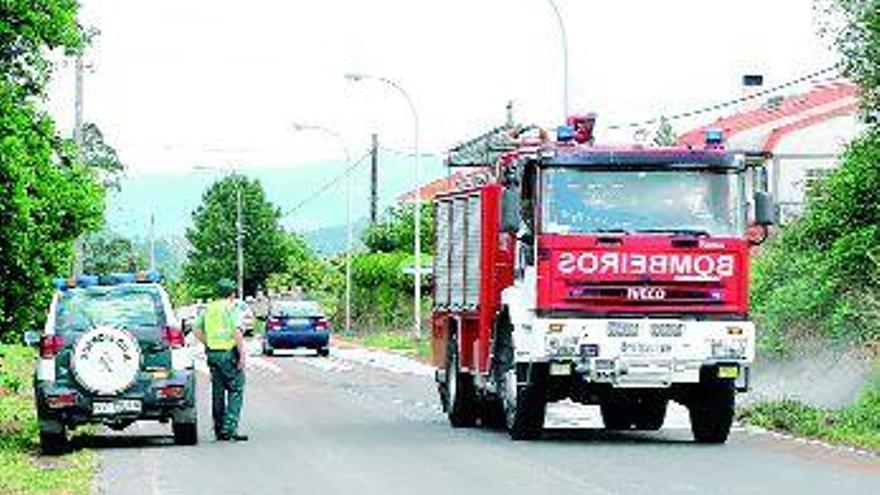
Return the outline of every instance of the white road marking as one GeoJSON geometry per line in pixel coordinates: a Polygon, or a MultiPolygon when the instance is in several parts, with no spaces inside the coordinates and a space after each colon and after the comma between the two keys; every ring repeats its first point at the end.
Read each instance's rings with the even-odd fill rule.
{"type": "Polygon", "coordinates": [[[420,376],[434,376],[434,367],[420,362],[405,356],[375,350],[356,348],[339,348],[334,350],[334,355],[341,359],[381,369],[395,373],[406,374],[420,376]]]}

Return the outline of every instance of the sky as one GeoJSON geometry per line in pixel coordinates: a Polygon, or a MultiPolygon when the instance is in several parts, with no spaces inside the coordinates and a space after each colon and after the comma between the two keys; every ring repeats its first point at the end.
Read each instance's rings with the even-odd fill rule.
{"type": "MultiPolygon", "coordinates": [[[[562,121],[562,52],[558,24],[547,0],[275,0],[153,0],[149,1],[83,0],[81,21],[101,31],[86,56],[84,119],[98,124],[132,174],[175,174],[200,166],[275,167],[292,168],[343,155],[340,141],[316,131],[294,132],[293,121],[322,125],[339,133],[354,156],[366,149],[370,132],[378,132],[383,145],[401,151],[413,150],[413,118],[405,99],[390,87],[376,81],[346,82],[344,73],[360,72],[396,81],[411,98],[417,111],[422,152],[441,153],[453,144],[504,122],[506,101],[512,101],[517,122],[555,126],[562,121]]],[[[571,112],[596,111],[600,117],[599,141],[627,141],[633,131],[602,134],[602,127],[677,113],[739,96],[742,73],[763,73],[768,87],[825,67],[836,61],[827,41],[819,38],[812,0],[748,0],[726,1],[686,0],[557,0],[568,33],[571,112]]],[[[46,105],[66,133],[73,122],[73,64],[60,60],[46,105]]],[[[703,122],[676,122],[679,132],[703,122]]]]}

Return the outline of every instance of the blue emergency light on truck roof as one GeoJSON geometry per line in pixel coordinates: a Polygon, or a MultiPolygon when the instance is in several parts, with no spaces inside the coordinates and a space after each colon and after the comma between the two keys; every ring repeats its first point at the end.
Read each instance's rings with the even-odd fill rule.
{"type": "Polygon", "coordinates": [[[573,140],[575,136],[575,130],[573,126],[569,125],[561,125],[557,127],[557,142],[568,142],[573,140]]]}
{"type": "Polygon", "coordinates": [[[743,161],[737,159],[735,154],[719,149],[661,149],[587,148],[578,147],[569,149],[560,148],[550,156],[544,158],[541,166],[555,166],[578,167],[601,169],[605,168],[622,169],[630,168],[637,169],[645,168],[678,170],[683,169],[734,170],[742,169],[745,165],[743,161]]]}
{"type": "Polygon", "coordinates": [[[724,140],[723,130],[716,128],[710,128],[705,131],[705,142],[707,146],[719,146],[723,144],[724,140]]]}
{"type": "Polygon", "coordinates": [[[158,283],[161,279],[161,275],[156,271],[144,271],[133,273],[115,273],[107,275],[81,275],[77,277],[63,278],[57,278],[53,280],[54,287],[59,290],[65,290],[75,288],[86,288],[96,286],[107,286],[136,283],[158,283]]]}

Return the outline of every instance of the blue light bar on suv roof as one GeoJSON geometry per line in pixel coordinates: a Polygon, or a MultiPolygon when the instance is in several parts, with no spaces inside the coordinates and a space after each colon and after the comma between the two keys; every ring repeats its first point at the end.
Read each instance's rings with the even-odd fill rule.
{"type": "Polygon", "coordinates": [[[145,271],[147,272],[127,273],[115,273],[107,275],[81,275],[77,277],[65,278],[54,278],[53,283],[54,287],[61,291],[74,288],[86,288],[96,286],[110,286],[123,284],[140,283],[158,283],[161,279],[161,275],[156,271],[145,271]]]}

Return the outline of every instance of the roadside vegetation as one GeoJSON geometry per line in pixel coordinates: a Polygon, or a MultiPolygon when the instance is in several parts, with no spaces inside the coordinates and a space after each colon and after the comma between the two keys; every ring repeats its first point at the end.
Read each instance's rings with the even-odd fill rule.
{"type": "Polygon", "coordinates": [[[875,380],[865,388],[864,394],[851,406],[839,409],[826,409],[815,407],[793,399],[785,399],[774,402],[762,403],[747,407],[739,412],[739,419],[754,425],[773,430],[789,432],[795,435],[854,446],[860,448],[874,450],[880,452],[880,399],[880,380],[875,380]]]}
{"type": "MultiPolygon", "coordinates": [[[[781,229],[756,260],[752,283],[753,310],[761,331],[760,351],[777,356],[786,356],[801,340],[818,338],[833,346],[849,346],[859,349],[865,358],[877,361],[880,342],[880,98],[880,7],[880,0],[831,0],[824,11],[831,19],[825,29],[835,40],[841,54],[844,75],[860,85],[865,132],[850,144],[842,158],[840,167],[810,192],[806,211],[799,220],[781,229]]],[[[880,450],[880,368],[875,366],[875,376],[854,404],[837,410],[826,410],[786,398],[749,407],[741,412],[742,419],[754,424],[805,436],[880,450]]]]}
{"type": "Polygon", "coordinates": [[[0,345],[0,493],[12,495],[60,494],[69,495],[85,495],[92,492],[94,476],[98,464],[97,454],[87,450],[79,450],[61,457],[48,459],[38,457],[39,433],[31,385],[31,376],[35,354],[32,349],[14,345],[0,345]]]}

